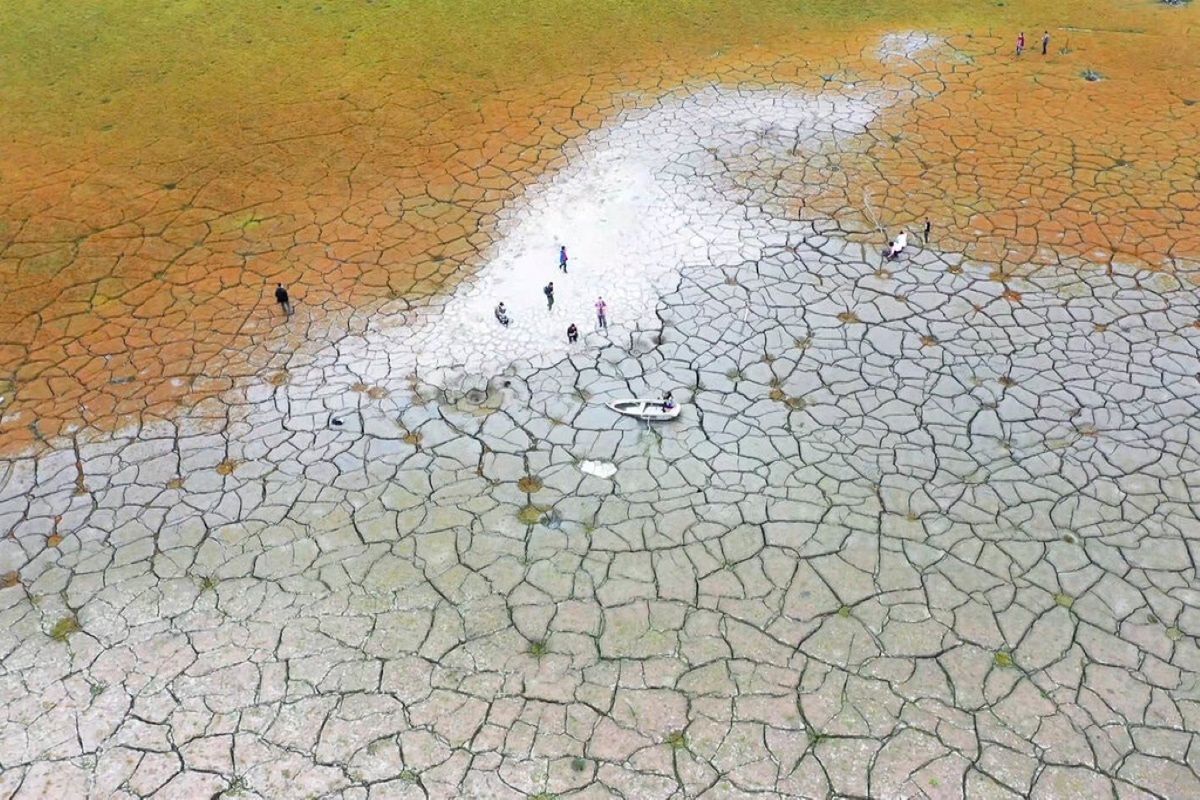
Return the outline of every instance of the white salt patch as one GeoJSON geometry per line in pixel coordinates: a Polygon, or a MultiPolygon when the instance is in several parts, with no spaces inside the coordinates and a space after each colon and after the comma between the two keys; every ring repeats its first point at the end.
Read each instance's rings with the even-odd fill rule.
{"type": "Polygon", "coordinates": [[[607,300],[610,326],[651,325],[659,295],[674,288],[681,265],[734,266],[760,257],[763,242],[800,225],[761,212],[746,188],[767,184],[783,165],[795,163],[849,135],[860,133],[879,111],[875,100],[837,95],[816,95],[798,91],[712,87],[682,99],[671,98],[652,109],[629,113],[607,129],[585,138],[567,168],[531,187],[510,212],[493,255],[477,276],[460,287],[441,311],[430,309],[416,320],[379,319],[357,348],[344,341],[339,347],[340,360],[362,375],[381,348],[391,354],[390,374],[399,377],[418,365],[422,380],[448,385],[465,376],[492,376],[513,362],[568,353],[566,328],[574,322],[584,337],[596,328],[594,304],[600,294],[607,300]],[[492,313],[503,300],[513,325],[502,328],[492,313]],[[569,275],[558,271],[558,245],[568,246],[569,275]],[[555,283],[555,309],[548,313],[542,286],[555,283]]]}
{"type": "Polygon", "coordinates": [[[580,470],[585,473],[594,476],[606,479],[611,477],[616,473],[617,469],[616,465],[609,462],[595,461],[586,460],[580,463],[580,470]]]}

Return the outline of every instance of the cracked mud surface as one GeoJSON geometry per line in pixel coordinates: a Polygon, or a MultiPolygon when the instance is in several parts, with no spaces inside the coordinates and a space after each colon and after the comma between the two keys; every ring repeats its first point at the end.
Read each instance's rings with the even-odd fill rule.
{"type": "MultiPolygon", "coordinates": [[[[562,144],[562,163],[495,208],[490,244],[470,279],[443,297],[353,295],[315,310],[302,306],[284,331],[262,308],[213,347],[240,367],[181,407],[144,375],[110,413],[7,441],[0,480],[0,795],[23,797],[343,796],[348,797],[1191,797],[1200,794],[1198,731],[1200,340],[1193,197],[1197,114],[1176,99],[1168,138],[1120,134],[1123,167],[1099,163],[1113,145],[1081,138],[1099,122],[1055,116],[1036,138],[976,125],[977,148],[958,141],[982,101],[963,88],[1024,79],[999,41],[891,34],[818,66],[771,59],[609,109],[594,133],[562,144]],[[603,401],[670,390],[685,407],[679,420],[655,428],[611,414],[603,401]],[[926,213],[936,220],[934,239],[885,264],[877,223],[916,231],[926,213]],[[590,300],[600,291],[610,300],[610,331],[593,331],[590,300]],[[494,298],[511,295],[514,325],[502,330],[489,315],[494,298]],[[553,278],[561,295],[548,315],[538,287],[553,278]],[[554,270],[558,240],[572,249],[569,275],[554,270]],[[584,330],[578,346],[562,341],[569,320],[584,330]],[[904,174],[920,149],[927,176],[904,174]]],[[[66,410],[90,380],[79,375],[3,410],[13,432],[60,388],[66,410]]],[[[121,324],[186,334],[185,316],[120,311],[121,324]]],[[[1110,99],[1106,120],[1133,119],[1174,91],[1146,86],[1141,105],[1110,99]]],[[[1071,92],[1071,110],[1106,99],[1105,81],[1071,92]]],[[[1077,80],[1077,63],[1029,67],[1077,80]]]]}

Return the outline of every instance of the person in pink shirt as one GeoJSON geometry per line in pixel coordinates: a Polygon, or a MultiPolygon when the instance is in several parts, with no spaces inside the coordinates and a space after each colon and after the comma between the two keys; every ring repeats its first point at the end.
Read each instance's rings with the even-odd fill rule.
{"type": "Polygon", "coordinates": [[[607,329],[607,319],[606,315],[607,309],[607,305],[602,296],[596,300],[595,306],[597,317],[598,328],[607,329]]]}

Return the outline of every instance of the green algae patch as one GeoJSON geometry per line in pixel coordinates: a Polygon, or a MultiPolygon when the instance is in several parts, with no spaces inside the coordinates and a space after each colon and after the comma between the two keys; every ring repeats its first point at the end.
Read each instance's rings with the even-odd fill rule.
{"type": "Polygon", "coordinates": [[[1004,669],[1012,668],[1015,665],[1011,654],[1006,651],[997,651],[994,656],[994,664],[998,667],[1004,669]]]}
{"type": "Polygon", "coordinates": [[[56,641],[65,642],[73,634],[82,630],[81,626],[74,615],[70,615],[62,618],[56,622],[49,632],[49,636],[56,641]]]}
{"type": "Polygon", "coordinates": [[[525,525],[535,525],[539,523],[547,512],[546,508],[532,504],[528,504],[517,512],[517,517],[520,522],[525,525]]]}

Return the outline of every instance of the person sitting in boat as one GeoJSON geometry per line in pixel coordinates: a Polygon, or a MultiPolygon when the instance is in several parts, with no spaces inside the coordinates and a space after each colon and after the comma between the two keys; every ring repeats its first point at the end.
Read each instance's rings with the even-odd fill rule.
{"type": "Polygon", "coordinates": [[[669,412],[675,408],[675,404],[671,392],[669,391],[664,393],[662,400],[662,407],[664,412],[669,412]]]}
{"type": "Polygon", "coordinates": [[[502,326],[508,327],[511,321],[507,314],[507,310],[504,303],[500,302],[495,309],[495,316],[502,326]]]}
{"type": "Polygon", "coordinates": [[[887,257],[887,261],[893,261],[898,257],[907,244],[907,232],[902,230],[893,243],[891,245],[887,257]]]}

